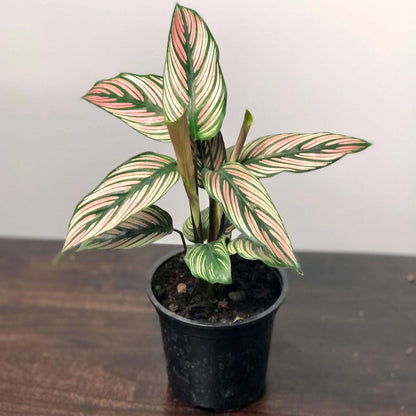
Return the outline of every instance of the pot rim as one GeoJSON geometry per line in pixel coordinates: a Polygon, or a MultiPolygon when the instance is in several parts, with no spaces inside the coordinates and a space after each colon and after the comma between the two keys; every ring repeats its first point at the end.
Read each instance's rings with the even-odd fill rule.
{"type": "Polygon", "coordinates": [[[151,302],[159,313],[166,315],[172,319],[178,321],[188,326],[211,329],[224,328],[239,328],[250,325],[275,312],[282,304],[286,298],[288,290],[288,281],[285,271],[279,268],[277,270],[280,275],[281,285],[281,293],[274,303],[269,307],[260,313],[252,316],[242,321],[227,323],[218,323],[200,322],[183,317],[171,311],[162,305],[156,298],[152,290],[152,283],[153,275],[160,266],[171,257],[182,252],[184,247],[180,246],[177,246],[172,249],[167,251],[164,255],[160,256],[156,262],[151,266],[147,273],[146,280],[146,288],[147,294],[151,302]]]}

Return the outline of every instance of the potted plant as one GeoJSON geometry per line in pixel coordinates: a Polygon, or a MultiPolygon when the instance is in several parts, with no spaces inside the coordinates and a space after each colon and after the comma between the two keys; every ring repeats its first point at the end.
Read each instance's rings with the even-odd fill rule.
{"type": "Polygon", "coordinates": [[[247,110],[235,146],[226,150],[220,130],[226,109],[226,89],[219,62],[218,48],[212,35],[202,18],[193,10],[177,5],[173,12],[163,76],[122,73],[113,78],[97,82],[83,98],[117,117],[140,133],[152,139],[172,144],[177,159],[149,151],[136,155],[109,173],[99,185],[79,202],[71,219],[63,249],[126,249],[150,244],[175,231],[180,234],[184,248],[182,253],[161,260],[152,271],[147,291],[160,316],[170,382],[175,395],[186,404],[217,409],[239,408],[256,399],[263,391],[273,318],[286,293],[286,277],[276,268],[290,268],[302,273],[280,216],[260,180],[282,172],[305,172],[327,166],[349,153],[361,151],[369,145],[366,141],[344,135],[328,133],[300,134],[296,133],[268,135],[244,144],[253,120],[247,110]],[[190,214],[181,231],[174,228],[171,216],[155,204],[177,181],[181,177],[188,199],[190,214]],[[200,192],[208,193],[209,206],[201,209],[200,192]],[[241,233],[236,237],[232,237],[233,229],[241,233]]]}

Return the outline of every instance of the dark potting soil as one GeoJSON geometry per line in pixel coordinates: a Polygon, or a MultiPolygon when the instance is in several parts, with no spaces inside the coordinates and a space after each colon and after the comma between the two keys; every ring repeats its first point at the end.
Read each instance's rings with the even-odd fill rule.
{"type": "Polygon", "coordinates": [[[155,272],[152,284],[153,292],[159,302],[168,309],[179,315],[192,320],[214,323],[228,323],[243,320],[262,312],[274,303],[281,293],[280,282],[276,275],[276,271],[260,261],[252,261],[246,260],[236,255],[231,256],[232,270],[232,284],[228,285],[212,284],[193,277],[185,264],[183,253],[174,256],[161,265],[155,272]]]}

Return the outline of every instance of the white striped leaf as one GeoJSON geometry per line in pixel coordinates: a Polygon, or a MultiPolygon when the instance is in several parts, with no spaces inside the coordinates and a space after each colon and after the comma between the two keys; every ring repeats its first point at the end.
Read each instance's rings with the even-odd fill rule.
{"type": "MultiPolygon", "coordinates": [[[[193,225],[191,215],[185,221],[182,228],[185,238],[191,242],[195,242],[194,236],[193,225]]],[[[203,236],[204,240],[208,239],[209,225],[209,208],[205,208],[205,209],[201,211],[201,217],[203,236]]],[[[224,237],[229,237],[234,227],[227,218],[224,218],[223,222],[221,225],[219,238],[224,237]]]]}
{"type": "Polygon", "coordinates": [[[226,155],[224,143],[223,138],[221,132],[217,132],[219,133],[209,140],[200,141],[196,141],[192,142],[192,148],[196,164],[198,179],[198,186],[203,188],[203,184],[201,174],[202,169],[206,167],[212,170],[217,170],[221,165],[225,163],[226,159],[226,155]]]}
{"type": "Polygon", "coordinates": [[[165,211],[154,204],[131,216],[125,221],[118,225],[118,226],[82,243],[79,250],[94,249],[124,249],[140,247],[154,242],[173,232],[173,225],[171,216],[165,211]]]}
{"type": "Polygon", "coordinates": [[[115,169],[90,193],[77,205],[69,225],[68,231],[63,251],[67,250],[81,243],[116,227],[134,214],[150,206],[167,192],[176,182],[180,177],[175,160],[171,157],[150,152],[144,152],[130,159],[115,169]]]}
{"type": "Polygon", "coordinates": [[[256,177],[263,178],[272,176],[283,171],[297,172],[303,172],[313,170],[324,167],[336,161],[349,153],[359,152],[369,146],[368,142],[353,137],[329,133],[323,133],[303,134],[291,133],[289,134],[270,135],[254,140],[244,147],[238,161],[253,173],[256,177]]]}
{"type": "Polygon", "coordinates": [[[270,267],[279,268],[284,268],[288,266],[275,257],[265,246],[258,243],[252,240],[245,236],[241,235],[234,240],[230,241],[227,248],[230,254],[238,254],[242,257],[249,260],[260,260],[270,267]]]}
{"type": "Polygon", "coordinates": [[[228,162],[216,171],[203,170],[203,179],[205,188],[211,197],[220,203],[226,215],[232,224],[244,234],[253,239],[260,244],[266,246],[279,262],[300,272],[300,267],[296,259],[288,236],[282,221],[267,192],[258,179],[240,163],[234,162],[228,162]]]}
{"type": "Polygon", "coordinates": [[[221,239],[209,243],[201,244],[197,244],[189,248],[184,258],[185,262],[189,268],[194,277],[205,280],[212,284],[214,283],[231,284],[231,263],[227,248],[223,239],[221,239]]]}
{"type": "Polygon", "coordinates": [[[148,75],[142,76],[126,73],[122,73],[113,78],[97,82],[93,87],[83,98],[117,117],[140,133],[150,138],[160,141],[168,141],[170,140],[165,121],[162,102],[163,77],[155,75],[148,75]]]}
{"type": "Polygon", "coordinates": [[[196,12],[176,4],[173,14],[168,43],[167,54],[163,78],[163,105],[167,122],[173,122],[179,118],[188,110],[189,133],[192,140],[207,140],[216,135],[220,129],[225,114],[226,96],[226,89],[220,66],[218,61],[219,53],[216,43],[206,24],[196,12]]]}

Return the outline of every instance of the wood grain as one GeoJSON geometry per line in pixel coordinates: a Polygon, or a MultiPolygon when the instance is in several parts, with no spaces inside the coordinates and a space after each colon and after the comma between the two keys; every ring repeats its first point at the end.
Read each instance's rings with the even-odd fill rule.
{"type": "MultiPolygon", "coordinates": [[[[61,242],[45,241],[0,239],[0,416],[100,415],[105,416],[170,415],[203,415],[207,412],[182,406],[171,396],[167,383],[157,317],[145,293],[145,274],[159,255],[172,247],[159,245],[117,252],[83,252],[65,256],[57,266],[52,266],[51,260],[61,247],[61,242]]],[[[416,273],[416,258],[407,257],[319,253],[300,253],[299,257],[305,272],[304,279],[291,274],[289,296],[284,306],[279,310],[271,351],[267,390],[263,398],[249,407],[233,414],[272,416],[416,416],[416,283],[407,282],[406,276],[416,273]]]]}

